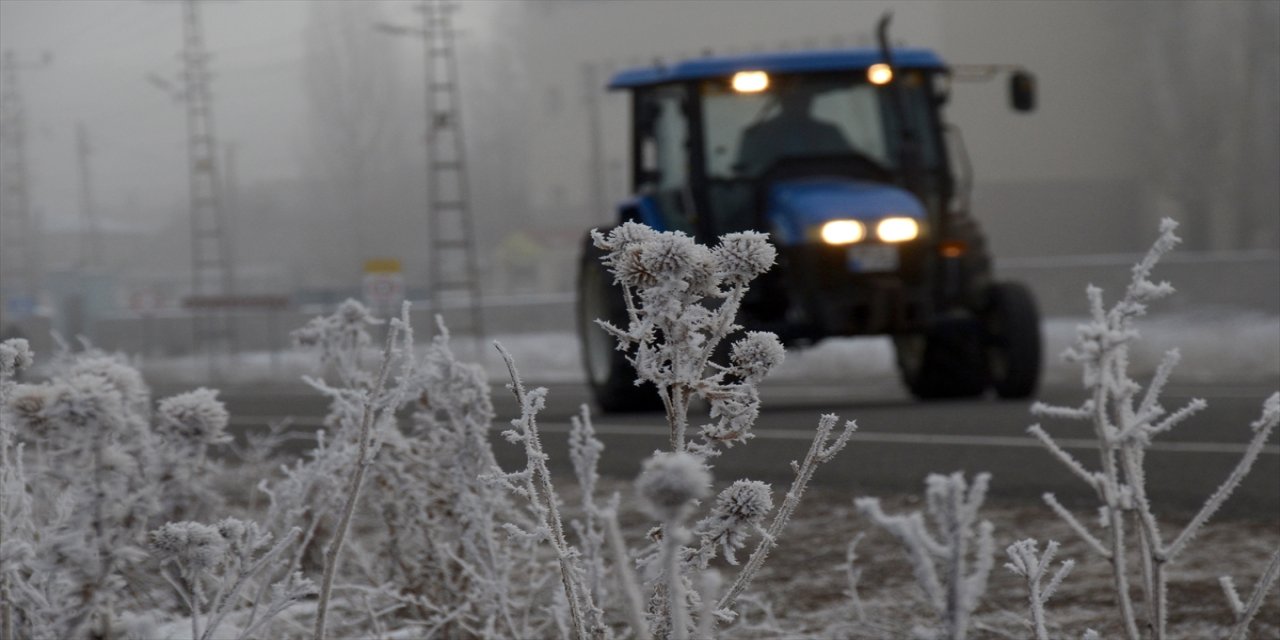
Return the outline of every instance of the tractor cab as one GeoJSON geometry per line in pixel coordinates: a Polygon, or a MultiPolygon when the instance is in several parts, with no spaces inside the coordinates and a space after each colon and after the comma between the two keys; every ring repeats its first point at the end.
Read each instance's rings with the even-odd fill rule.
{"type": "MultiPolygon", "coordinates": [[[[976,396],[993,387],[1003,397],[1023,397],[1034,391],[1039,371],[1039,325],[1033,299],[1022,285],[993,282],[984,239],[967,209],[967,176],[957,176],[949,159],[963,150],[948,148],[942,111],[954,73],[935,53],[922,49],[880,47],[709,57],[619,72],[608,87],[631,92],[632,196],[618,206],[618,223],[633,219],[661,231],[682,231],[709,245],[725,233],[750,229],[768,233],[780,253],[777,266],[755,283],[738,321],[749,329],[774,331],[786,344],[810,344],[831,336],[892,335],[905,384],[921,398],[976,396]]],[[[589,243],[584,246],[579,301],[584,360],[598,403],[607,410],[631,408],[635,386],[612,380],[630,377],[624,357],[598,352],[608,345],[589,322],[617,314],[616,299],[589,243]]],[[[1014,109],[1029,110],[1034,104],[1032,77],[1018,70],[1009,85],[1014,109]]]]}
{"type": "MultiPolygon", "coordinates": [[[[865,206],[848,206],[851,185],[867,206],[887,198],[890,205],[905,197],[937,209],[949,198],[953,182],[946,160],[937,108],[945,101],[946,70],[939,58],[924,50],[899,50],[895,55],[902,110],[886,87],[895,74],[873,49],[767,54],[697,59],[672,66],[624,71],[613,78],[610,88],[631,90],[633,114],[632,149],[634,215],[655,228],[683,230],[706,242],[726,232],[751,229],[779,232],[774,241],[790,244],[807,241],[803,226],[851,215],[864,224],[873,220],[865,206]],[[798,220],[781,210],[798,197],[808,204],[837,204],[836,208],[808,207],[798,220]],[[908,192],[908,170],[918,179],[908,192]]],[[[923,224],[925,211],[919,210],[915,219],[923,224]]]]}

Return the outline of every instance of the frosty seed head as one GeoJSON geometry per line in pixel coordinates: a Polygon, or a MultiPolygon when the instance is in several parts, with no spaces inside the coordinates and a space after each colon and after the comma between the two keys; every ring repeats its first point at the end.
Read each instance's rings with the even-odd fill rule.
{"type": "Polygon", "coordinates": [[[347,298],[339,307],[334,316],[344,328],[353,328],[368,324],[377,324],[378,322],[371,314],[365,305],[353,299],[347,298]]]}
{"type": "Polygon", "coordinates": [[[688,504],[709,494],[711,479],[710,473],[698,457],[684,452],[659,452],[644,462],[643,469],[636,481],[636,489],[647,511],[659,520],[668,521],[680,518],[688,504]]]}
{"type": "Polygon", "coordinates": [[[632,245],[646,241],[658,234],[648,226],[634,222],[628,221],[610,231],[607,237],[597,233],[592,236],[596,238],[596,246],[602,249],[610,251],[620,251],[632,245]]]}
{"type": "Polygon", "coordinates": [[[14,376],[18,372],[28,368],[34,363],[34,357],[27,340],[19,338],[13,338],[0,343],[0,380],[14,376]]]}
{"type": "Polygon", "coordinates": [[[107,355],[96,355],[78,358],[68,371],[68,375],[88,374],[100,376],[120,393],[126,407],[144,407],[150,403],[150,390],[140,373],[134,368],[118,358],[107,355]]]}
{"type": "Polygon", "coordinates": [[[301,348],[310,348],[318,346],[322,344],[326,331],[327,319],[317,317],[309,321],[302,327],[290,333],[290,335],[295,345],[301,348]]]}
{"type": "Polygon", "coordinates": [[[93,373],[80,373],[67,376],[61,384],[55,386],[45,415],[57,425],[72,428],[88,427],[109,432],[116,432],[125,424],[123,396],[117,387],[104,377],[93,373]]]}
{"type": "Polygon", "coordinates": [[[736,526],[758,525],[773,508],[771,488],[768,484],[759,481],[747,480],[738,480],[719,494],[712,512],[728,521],[734,522],[736,526]]]}
{"type": "Polygon", "coordinates": [[[235,518],[226,518],[214,525],[220,536],[227,542],[229,554],[234,557],[249,557],[256,551],[270,543],[272,536],[269,532],[263,532],[257,523],[250,521],[246,522],[235,518]]]}
{"type": "Polygon", "coordinates": [[[744,285],[773,266],[776,256],[776,250],[768,241],[768,234],[752,231],[745,231],[736,233],[727,234],[720,239],[720,243],[713,251],[717,264],[717,268],[726,284],[735,285],[744,285]]]}
{"type": "Polygon", "coordinates": [[[218,391],[205,388],[199,388],[192,391],[166,398],[160,402],[157,411],[157,426],[162,433],[193,444],[216,444],[226,442],[231,438],[224,433],[229,420],[229,415],[223,403],[217,399],[218,391]]]}
{"type": "Polygon", "coordinates": [[[228,549],[226,541],[215,527],[185,520],[184,522],[170,523],[150,532],[149,539],[152,552],[162,560],[174,560],[188,568],[196,570],[202,570],[214,567],[225,559],[228,549]]]}
{"type": "Polygon", "coordinates": [[[20,384],[13,387],[5,409],[13,419],[20,432],[26,439],[35,440],[48,437],[52,424],[47,410],[57,392],[55,386],[46,384],[20,384]]]}
{"type": "Polygon", "coordinates": [[[722,549],[725,557],[732,564],[736,564],[734,552],[743,547],[750,533],[761,528],[761,524],[773,507],[770,485],[758,481],[739,480],[718,495],[709,515],[697,524],[696,531],[703,540],[704,553],[710,552],[707,559],[714,556],[716,548],[722,549]]]}
{"type": "Polygon", "coordinates": [[[717,273],[717,265],[714,255],[710,249],[700,244],[693,244],[692,261],[686,278],[689,285],[688,292],[702,297],[714,295],[719,289],[720,279],[717,273]]]}
{"type": "Polygon", "coordinates": [[[660,278],[681,279],[690,272],[697,260],[697,253],[694,241],[689,236],[676,232],[661,233],[638,245],[641,249],[639,257],[640,265],[646,272],[651,273],[660,278]]]}
{"type": "Polygon", "coordinates": [[[776,335],[770,332],[747,332],[742,338],[734,342],[731,348],[730,360],[737,374],[745,380],[751,382],[759,382],[774,368],[783,362],[785,355],[785,350],[776,335]]]}
{"type": "Polygon", "coordinates": [[[616,251],[608,262],[614,274],[616,282],[624,286],[636,288],[650,287],[657,283],[657,278],[641,261],[642,245],[634,244],[616,251]]]}

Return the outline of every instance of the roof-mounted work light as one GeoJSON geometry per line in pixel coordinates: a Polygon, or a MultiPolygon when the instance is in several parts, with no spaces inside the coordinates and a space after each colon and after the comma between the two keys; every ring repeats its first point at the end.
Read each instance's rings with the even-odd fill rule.
{"type": "Polygon", "coordinates": [[[893,73],[892,68],[887,64],[881,63],[877,63],[870,66],[867,71],[867,77],[869,82],[876,85],[884,85],[889,83],[893,78],[893,73]]]}
{"type": "Polygon", "coordinates": [[[763,71],[741,71],[734,74],[731,84],[733,89],[740,93],[755,93],[763,91],[767,89],[769,85],[769,76],[763,71]]]}

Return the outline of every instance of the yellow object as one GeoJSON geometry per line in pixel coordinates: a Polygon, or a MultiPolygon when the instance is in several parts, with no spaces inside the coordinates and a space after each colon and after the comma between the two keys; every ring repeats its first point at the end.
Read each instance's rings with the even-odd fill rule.
{"type": "Polygon", "coordinates": [[[763,91],[769,87],[769,76],[763,71],[742,71],[734,74],[731,84],[734,90],[741,93],[755,93],[763,91]]]}
{"type": "Polygon", "coordinates": [[[854,220],[833,220],[824,224],[820,233],[822,240],[828,244],[836,245],[851,244],[863,240],[866,236],[866,229],[861,222],[854,220]]]}
{"type": "Polygon", "coordinates": [[[401,273],[402,269],[399,259],[384,258],[367,260],[364,264],[364,273],[401,273]]]}
{"type": "Polygon", "coordinates": [[[889,65],[882,63],[872,64],[868,69],[867,74],[868,81],[876,85],[883,85],[889,83],[893,78],[893,70],[889,65]]]}

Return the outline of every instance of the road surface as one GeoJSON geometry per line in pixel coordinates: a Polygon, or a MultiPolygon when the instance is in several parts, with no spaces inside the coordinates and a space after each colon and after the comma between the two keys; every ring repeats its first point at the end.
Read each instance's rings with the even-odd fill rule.
{"type": "MultiPolygon", "coordinates": [[[[754,430],[756,440],[729,450],[715,461],[715,476],[723,482],[744,477],[769,481],[780,487],[790,481],[789,461],[804,457],[820,415],[831,412],[860,425],[849,447],[815,476],[815,483],[848,487],[852,495],[919,491],[928,472],[992,472],[992,495],[1033,498],[1051,490],[1067,503],[1093,504],[1092,493],[1025,432],[1029,425],[1039,422],[1090,469],[1099,466],[1088,423],[1037,419],[1030,415],[1028,401],[965,401],[920,403],[910,399],[895,380],[878,385],[802,384],[766,384],[762,389],[762,414],[754,430]]],[[[1195,507],[1226,478],[1239,459],[1264,400],[1276,386],[1248,385],[1171,385],[1163,398],[1166,409],[1176,409],[1195,396],[1208,400],[1209,408],[1158,440],[1147,458],[1148,484],[1153,500],[1163,507],[1195,507]]],[[[599,467],[603,474],[626,478],[637,474],[641,460],[668,442],[662,414],[596,415],[595,427],[606,448],[599,467]]],[[[291,415],[296,428],[311,431],[318,427],[325,410],[324,399],[306,390],[280,391],[230,388],[222,392],[236,430],[253,429],[291,415]]],[[[1280,439],[1274,433],[1249,476],[1224,508],[1230,513],[1272,516],[1280,511],[1280,439]]],[[[581,384],[549,384],[548,404],[538,420],[554,471],[568,472],[566,436],[570,418],[589,397],[581,384]]],[[[513,398],[502,385],[494,385],[495,451],[504,467],[511,469],[523,463],[521,450],[496,435],[519,413],[513,398]]],[[[1083,397],[1079,388],[1049,387],[1040,391],[1040,398],[1049,403],[1078,405],[1083,397]]],[[[706,410],[695,406],[690,421],[696,426],[706,410]]]]}

